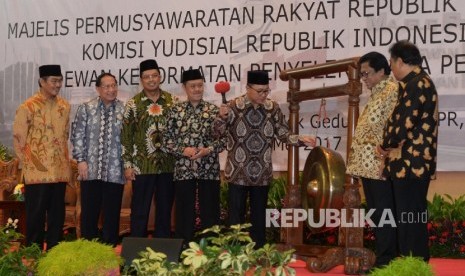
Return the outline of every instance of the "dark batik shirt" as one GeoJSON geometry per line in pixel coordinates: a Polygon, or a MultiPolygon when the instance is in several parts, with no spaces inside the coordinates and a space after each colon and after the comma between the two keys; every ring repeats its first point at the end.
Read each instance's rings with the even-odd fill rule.
{"type": "Polygon", "coordinates": [[[433,177],[435,173],[436,169],[437,137],[438,133],[438,95],[435,87],[430,77],[421,68],[417,67],[399,82],[399,94],[398,102],[388,122],[384,135],[382,148],[396,148],[390,152],[385,164],[384,175],[394,179],[423,179],[433,177]],[[402,141],[404,141],[402,148],[397,148],[402,141]]]}
{"type": "Polygon", "coordinates": [[[220,167],[218,154],[224,150],[225,139],[221,138],[217,139],[213,137],[213,123],[219,111],[218,107],[201,99],[201,102],[195,107],[188,102],[178,103],[172,107],[167,119],[167,128],[163,137],[163,143],[167,151],[173,154],[176,158],[174,177],[175,180],[189,180],[193,179],[216,180],[220,180],[220,167]],[[199,159],[191,160],[183,155],[183,152],[186,147],[200,147],[209,148],[211,153],[199,159]]]}
{"type": "Polygon", "coordinates": [[[231,109],[226,122],[218,118],[215,121],[215,135],[227,135],[227,147],[228,153],[224,173],[227,181],[238,185],[251,186],[268,186],[272,178],[272,150],[275,139],[285,143],[298,145],[298,135],[289,135],[289,129],[278,103],[269,99],[255,108],[245,94],[233,100],[228,103],[231,109]]]}

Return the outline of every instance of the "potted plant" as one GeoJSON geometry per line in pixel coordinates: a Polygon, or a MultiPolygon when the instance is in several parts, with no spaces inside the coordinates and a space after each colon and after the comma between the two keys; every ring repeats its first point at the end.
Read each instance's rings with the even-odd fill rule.
{"type": "Polygon", "coordinates": [[[21,234],[16,231],[18,220],[8,219],[7,225],[4,227],[0,227],[0,275],[5,276],[30,275],[35,272],[37,265],[37,261],[42,255],[40,248],[35,244],[31,246],[27,247],[15,242],[23,237],[21,234]]]}
{"type": "Polygon", "coordinates": [[[62,242],[51,249],[44,257],[39,260],[37,271],[39,276],[73,276],[78,275],[95,276],[108,275],[106,276],[120,275],[119,271],[122,260],[115,252],[112,246],[102,244],[96,241],[91,241],[81,239],[69,242],[62,242]]]}
{"type": "Polygon", "coordinates": [[[140,275],[213,275],[217,276],[226,275],[278,275],[282,276],[291,275],[295,275],[295,270],[288,265],[292,260],[292,250],[281,252],[273,245],[268,244],[261,248],[255,249],[255,244],[245,230],[250,224],[234,225],[229,228],[218,226],[214,226],[203,231],[199,234],[207,236],[201,239],[199,243],[193,242],[189,242],[189,248],[185,249],[181,254],[181,260],[178,264],[167,262],[164,254],[155,252],[149,248],[147,250],[140,253],[141,258],[134,260],[132,266],[133,271],[140,275]]]}

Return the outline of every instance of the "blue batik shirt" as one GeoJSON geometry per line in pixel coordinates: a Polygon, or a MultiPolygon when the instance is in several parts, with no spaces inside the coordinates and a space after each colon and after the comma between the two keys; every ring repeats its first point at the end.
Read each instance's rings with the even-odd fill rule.
{"type": "Polygon", "coordinates": [[[123,184],[125,183],[123,171],[122,150],[120,135],[121,133],[124,110],[124,104],[116,98],[107,108],[99,97],[98,97],[79,106],[72,126],[71,141],[73,145],[72,156],[79,162],[87,161],[88,167],[88,180],[100,180],[110,182],[123,184]]]}

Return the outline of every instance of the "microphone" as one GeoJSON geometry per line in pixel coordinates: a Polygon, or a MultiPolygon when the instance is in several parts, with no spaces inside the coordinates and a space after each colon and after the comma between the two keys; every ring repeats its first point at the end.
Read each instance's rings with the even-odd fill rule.
{"type": "Polygon", "coordinates": [[[215,84],[215,90],[216,92],[221,94],[222,96],[222,102],[223,104],[227,104],[226,96],[225,95],[230,89],[230,83],[226,81],[221,81],[215,84]]]}

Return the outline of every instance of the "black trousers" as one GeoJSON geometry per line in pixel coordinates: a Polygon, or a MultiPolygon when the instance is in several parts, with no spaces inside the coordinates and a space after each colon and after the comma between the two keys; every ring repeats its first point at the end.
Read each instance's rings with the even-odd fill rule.
{"type": "Polygon", "coordinates": [[[63,237],[63,229],[65,213],[65,197],[66,183],[62,182],[57,183],[33,184],[25,185],[25,198],[26,220],[26,242],[28,246],[34,243],[42,249],[45,240],[47,243],[47,250],[51,249],[61,241],[63,237]],[[45,239],[45,222],[47,227],[47,235],[45,239]]]}
{"type": "Polygon", "coordinates": [[[156,206],[155,217],[155,226],[154,237],[161,238],[168,238],[171,234],[171,214],[174,198],[175,187],[173,183],[173,173],[164,173],[162,174],[158,174],[136,175],[136,179],[132,183],[131,217],[131,236],[136,237],[147,237],[148,218],[152,201],[155,195],[156,206]]]}
{"type": "Polygon", "coordinates": [[[176,218],[175,237],[184,239],[184,243],[187,243],[193,240],[195,231],[196,208],[196,194],[198,197],[198,204],[201,228],[204,229],[220,223],[220,180],[197,180],[192,180],[176,181],[176,193],[175,197],[176,209],[176,218]]]}
{"type": "Polygon", "coordinates": [[[89,181],[81,181],[81,233],[83,238],[91,240],[99,237],[98,225],[100,214],[101,212],[103,217],[102,242],[116,246],[119,240],[119,228],[121,205],[124,188],[123,184],[107,182],[99,180],[91,180],[89,181]]]}
{"type": "Polygon", "coordinates": [[[228,210],[229,224],[232,225],[245,223],[246,219],[246,206],[247,200],[249,197],[250,213],[250,221],[252,225],[250,229],[250,234],[252,239],[256,244],[256,248],[262,247],[266,242],[266,234],[265,230],[267,201],[268,197],[268,186],[246,186],[229,183],[228,190],[228,210]]]}
{"type": "Polygon", "coordinates": [[[404,256],[409,256],[410,254],[413,256],[421,257],[428,262],[430,257],[428,243],[427,218],[427,195],[430,179],[413,180],[397,179],[392,180],[393,185],[398,233],[398,239],[399,253],[404,256]]]}
{"type": "MultiPolygon", "coordinates": [[[[379,226],[380,220],[384,212],[390,212],[395,218],[395,213],[393,189],[392,181],[386,180],[380,180],[364,178],[361,178],[368,209],[376,209],[371,218],[373,222],[376,226],[379,226]]],[[[398,255],[397,244],[397,229],[389,224],[386,224],[381,227],[374,227],[376,250],[376,261],[375,266],[381,266],[386,265],[398,255]]]]}

